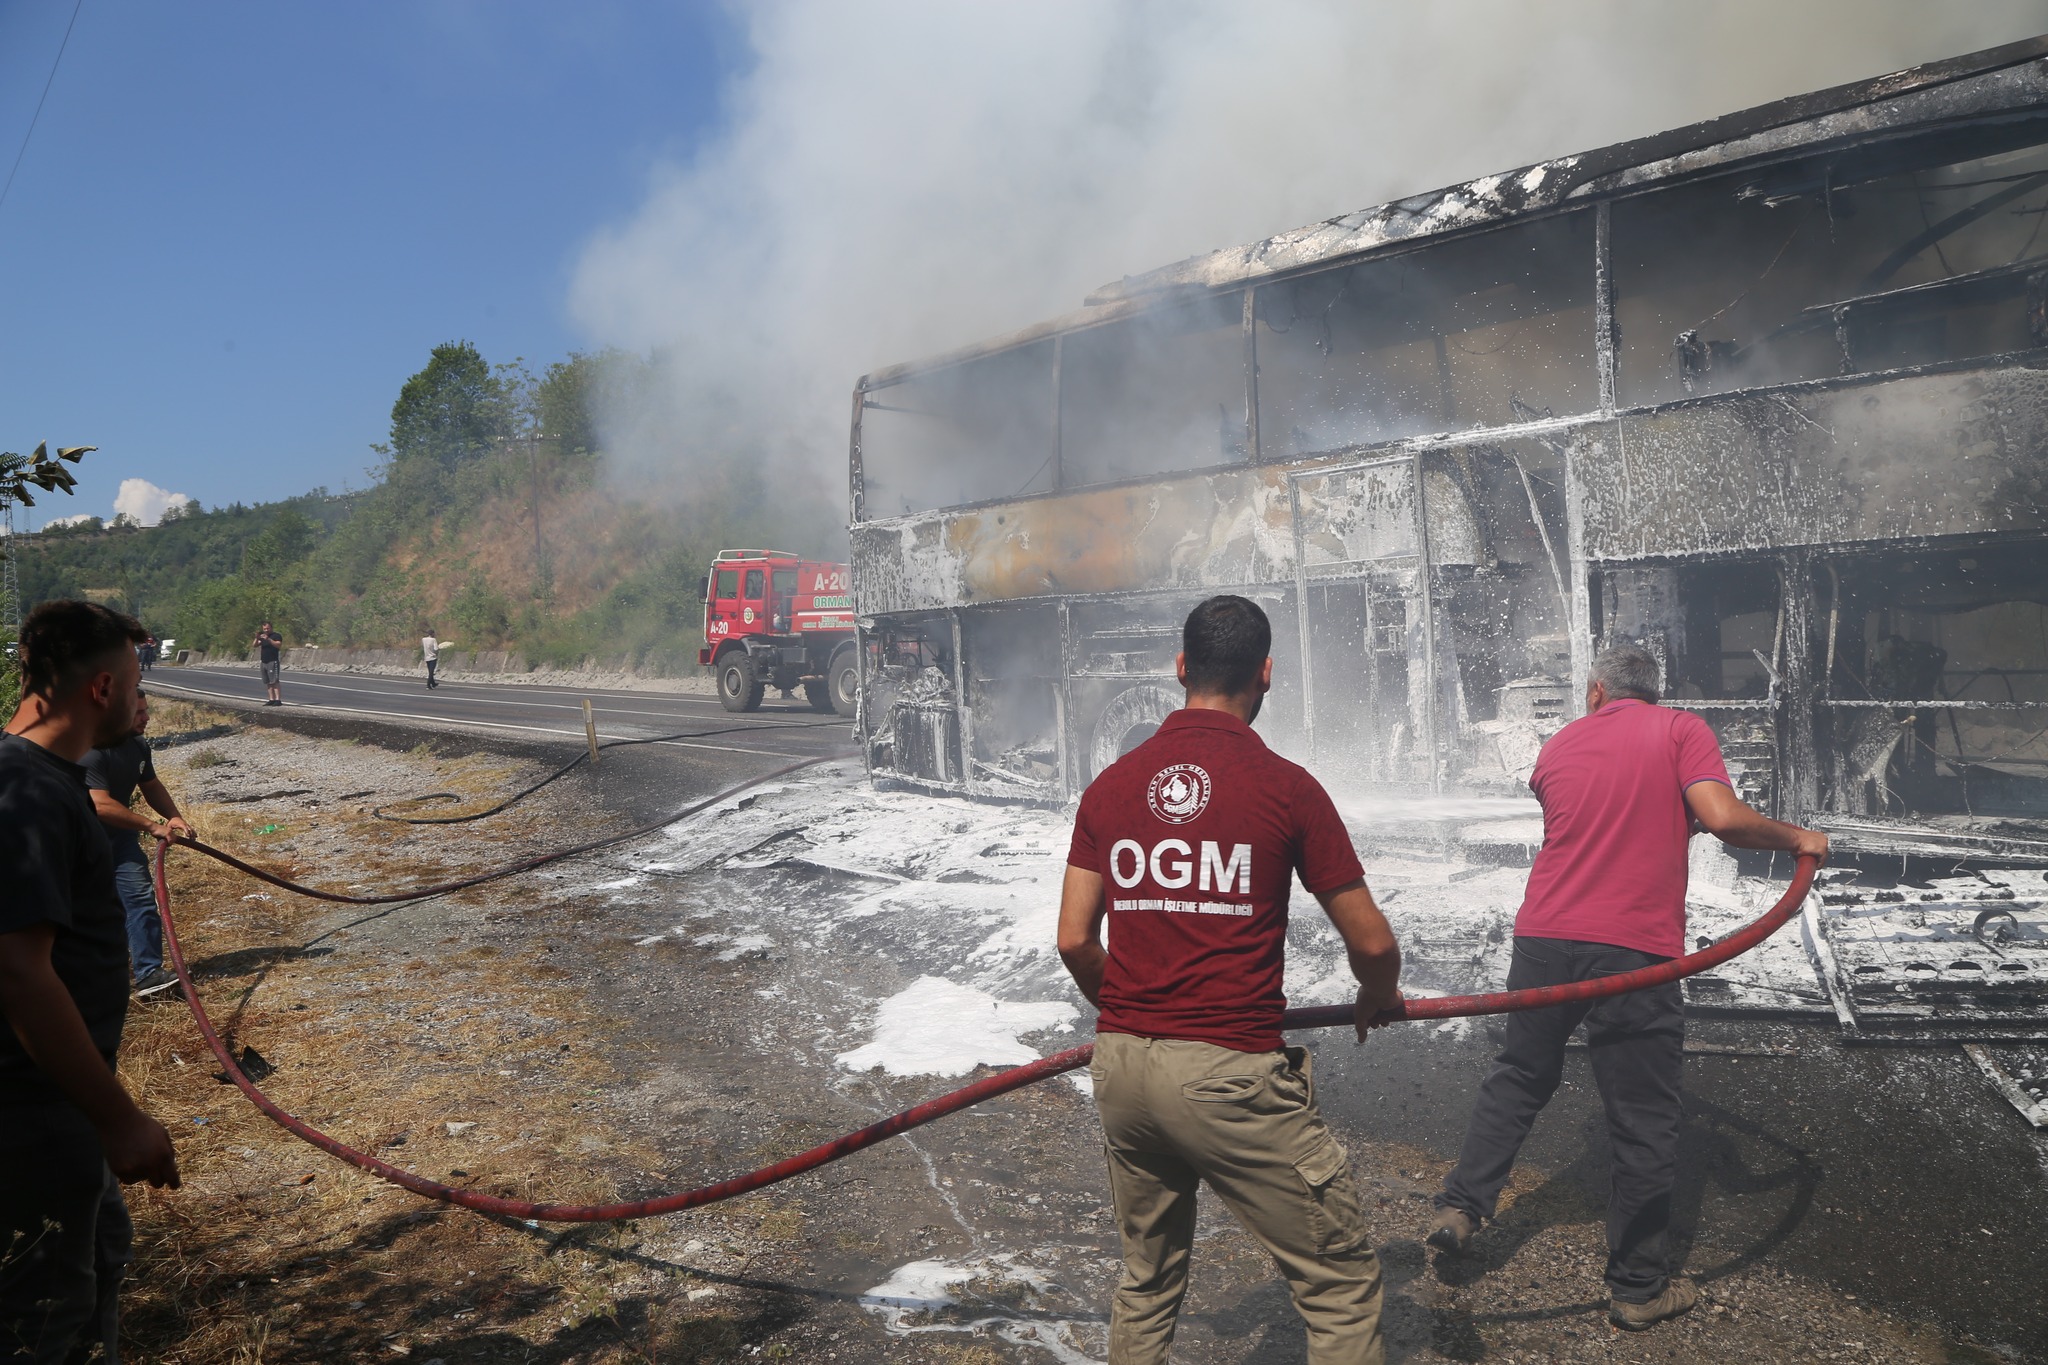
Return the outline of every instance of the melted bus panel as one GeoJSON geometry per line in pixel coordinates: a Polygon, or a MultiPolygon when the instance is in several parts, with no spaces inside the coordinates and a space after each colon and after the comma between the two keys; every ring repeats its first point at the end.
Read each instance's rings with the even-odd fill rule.
{"type": "Polygon", "coordinates": [[[1654,404],[1710,392],[2023,351],[2048,341],[2048,244],[2042,230],[2048,207],[2048,122],[2030,117],[1885,140],[1621,200],[1613,208],[1615,311],[1620,338],[1618,393],[1623,406],[1654,404]]]}
{"type": "Polygon", "coordinates": [[[1594,213],[1584,211],[1513,226],[1429,249],[1298,276],[1258,290],[1256,339],[1260,449],[1267,458],[1285,458],[1461,428],[1512,425],[1532,417],[1597,410],[1599,386],[1593,346],[1594,213]]]}
{"type": "Polygon", "coordinates": [[[1580,708],[1587,666],[1603,644],[1636,639],[1665,662],[1669,698],[1715,726],[1743,794],[1775,813],[1831,829],[1845,852],[2048,865],[2048,232],[2048,39],[1856,85],[1383,206],[1110,285],[1082,313],[961,355],[863,380],[853,442],[855,597],[866,647],[863,729],[876,779],[986,797],[1066,801],[1180,701],[1171,665],[1185,611],[1214,591],[1252,595],[1273,617],[1279,682],[1259,726],[1280,750],[1389,791],[1521,792],[1540,745],[1580,708]]]}

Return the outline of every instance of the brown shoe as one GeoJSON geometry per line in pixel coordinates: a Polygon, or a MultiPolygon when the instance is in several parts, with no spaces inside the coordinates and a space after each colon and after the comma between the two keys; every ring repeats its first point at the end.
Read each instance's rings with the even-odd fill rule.
{"type": "Polygon", "coordinates": [[[1435,1222],[1425,1241],[1428,1245],[1449,1253],[1463,1253],[1478,1229],[1479,1223],[1465,1212],[1453,1207],[1443,1207],[1438,1210],[1435,1222]]]}
{"type": "Polygon", "coordinates": [[[1696,1306],[1700,1295],[1697,1288],[1691,1281],[1674,1277],[1668,1280],[1665,1289],[1652,1300],[1642,1303],[1633,1303],[1610,1299],[1609,1321],[1616,1327],[1630,1331],[1645,1330],[1660,1322],[1682,1315],[1696,1306]]]}

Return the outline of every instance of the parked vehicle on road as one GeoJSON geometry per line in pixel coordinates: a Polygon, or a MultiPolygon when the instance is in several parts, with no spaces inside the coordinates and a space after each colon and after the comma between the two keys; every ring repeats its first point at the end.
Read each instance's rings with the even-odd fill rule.
{"type": "Polygon", "coordinates": [[[729,711],[746,712],[757,709],[770,685],[789,698],[800,688],[814,710],[853,717],[859,699],[849,564],[812,561],[786,551],[754,549],[721,550],[699,588],[705,601],[704,638],[698,661],[714,670],[721,702],[729,711]]]}

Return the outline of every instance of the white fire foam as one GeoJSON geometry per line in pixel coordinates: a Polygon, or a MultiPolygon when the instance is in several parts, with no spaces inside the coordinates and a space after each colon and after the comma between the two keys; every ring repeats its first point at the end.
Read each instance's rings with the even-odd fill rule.
{"type": "Polygon", "coordinates": [[[884,1330],[891,1336],[945,1333],[979,1336],[993,1335],[1001,1340],[1046,1352],[1063,1365],[1097,1365],[1099,1358],[1086,1350],[1079,1339],[1084,1335],[1100,1340],[1105,1336],[1099,1326],[1047,1315],[1022,1320],[956,1293],[979,1280],[1022,1290],[1034,1307],[1061,1296],[1048,1279],[1012,1254],[964,1262],[921,1259],[896,1268],[888,1279],[860,1296],[860,1306],[879,1317],[884,1330]]]}
{"type": "Polygon", "coordinates": [[[871,1042],[837,1057],[838,1064],[859,1072],[879,1066],[891,1076],[959,1076],[981,1065],[1011,1066],[1038,1060],[1039,1055],[1019,1035],[1071,1027],[1079,1014],[1074,1005],[1061,1001],[1017,1003],[1001,1001],[981,991],[934,976],[924,976],[878,1006],[871,1042]]]}

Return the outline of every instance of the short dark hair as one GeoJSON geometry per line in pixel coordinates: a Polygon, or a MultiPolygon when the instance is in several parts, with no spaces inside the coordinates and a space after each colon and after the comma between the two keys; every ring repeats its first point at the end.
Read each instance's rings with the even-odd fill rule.
{"type": "Polygon", "coordinates": [[[1271,628],[1267,616],[1257,604],[1241,596],[1220,594],[1201,603],[1189,614],[1184,625],[1182,645],[1185,661],[1185,687],[1190,694],[1215,695],[1237,695],[1249,689],[1258,679],[1261,667],[1271,651],[1271,628]]]}
{"type": "Polygon", "coordinates": [[[59,701],[84,683],[109,656],[146,640],[146,634],[136,619],[93,602],[69,599],[46,602],[33,609],[22,628],[19,641],[23,693],[59,701]]]}
{"type": "Polygon", "coordinates": [[[1634,698],[1656,703],[1661,696],[1659,664],[1653,655],[1639,645],[1624,643],[1608,648],[1593,661],[1592,680],[1602,685],[1610,698],[1634,698]]]}

